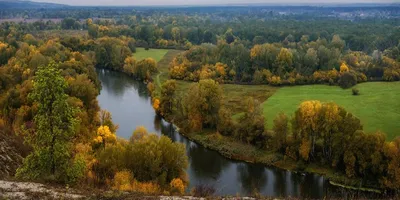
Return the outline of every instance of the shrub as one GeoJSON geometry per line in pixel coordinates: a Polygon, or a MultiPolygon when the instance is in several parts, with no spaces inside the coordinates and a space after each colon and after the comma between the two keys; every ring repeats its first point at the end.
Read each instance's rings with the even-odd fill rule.
{"type": "Polygon", "coordinates": [[[180,178],[176,178],[174,179],[170,182],[171,192],[174,193],[180,194],[184,194],[185,188],[185,186],[183,182],[180,178]]]}
{"type": "Polygon", "coordinates": [[[352,89],[352,94],[355,95],[359,95],[359,89],[355,88],[352,89]]]}
{"type": "Polygon", "coordinates": [[[355,74],[351,72],[345,72],[340,78],[339,82],[339,86],[344,89],[349,88],[357,84],[357,78],[355,74]]]}
{"type": "Polygon", "coordinates": [[[112,189],[116,190],[127,191],[131,191],[132,189],[132,184],[131,184],[133,181],[132,173],[130,171],[124,170],[116,173],[114,177],[112,189]]]}
{"type": "Polygon", "coordinates": [[[157,194],[161,193],[160,186],[156,183],[148,182],[144,182],[134,181],[133,185],[132,186],[134,191],[146,194],[157,194]]]}
{"type": "Polygon", "coordinates": [[[215,188],[213,186],[207,185],[198,185],[193,188],[192,187],[191,193],[193,196],[198,197],[207,197],[212,196],[215,192],[215,188]]]}

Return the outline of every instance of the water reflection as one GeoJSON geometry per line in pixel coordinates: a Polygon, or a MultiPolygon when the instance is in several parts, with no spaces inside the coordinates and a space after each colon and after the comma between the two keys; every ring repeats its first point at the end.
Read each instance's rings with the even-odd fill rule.
{"type": "Polygon", "coordinates": [[[238,178],[238,182],[241,183],[243,193],[246,194],[252,194],[261,193],[267,184],[268,179],[265,168],[264,166],[252,164],[244,163],[239,163],[241,164],[237,164],[237,171],[239,175],[238,178]]]}
{"type": "Polygon", "coordinates": [[[113,119],[120,127],[117,133],[119,137],[129,138],[133,130],[140,125],[144,126],[151,132],[167,136],[174,141],[180,142],[186,145],[186,151],[189,158],[189,167],[187,171],[190,183],[189,188],[199,185],[215,186],[217,195],[234,195],[238,194],[245,195],[251,194],[257,192],[263,195],[275,197],[284,197],[291,196],[296,197],[321,198],[325,196],[324,189],[329,187],[321,176],[313,175],[302,175],[275,168],[269,168],[259,165],[233,161],[225,158],[216,152],[204,148],[180,135],[173,126],[156,115],[152,107],[145,84],[134,80],[130,77],[120,73],[103,70],[97,70],[98,76],[102,84],[102,91],[98,98],[99,103],[102,109],[108,109],[113,115],[113,119]]]}

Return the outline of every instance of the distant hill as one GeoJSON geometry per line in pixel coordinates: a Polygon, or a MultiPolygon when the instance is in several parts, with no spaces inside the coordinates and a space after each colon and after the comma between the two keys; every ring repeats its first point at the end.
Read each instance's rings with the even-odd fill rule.
{"type": "Polygon", "coordinates": [[[0,10],[3,9],[26,9],[50,8],[58,8],[67,7],[68,5],[59,4],[53,3],[48,3],[36,2],[21,0],[0,0],[0,10]]]}

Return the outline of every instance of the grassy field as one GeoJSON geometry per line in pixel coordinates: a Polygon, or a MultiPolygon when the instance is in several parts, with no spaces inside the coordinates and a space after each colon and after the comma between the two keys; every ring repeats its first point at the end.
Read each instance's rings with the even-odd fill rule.
{"type": "Polygon", "coordinates": [[[360,119],[366,132],[370,133],[379,130],[387,134],[387,139],[390,140],[400,135],[400,82],[370,82],[361,84],[354,86],[360,90],[360,96],[352,96],[351,89],[344,90],[336,86],[316,85],[285,87],[278,89],[275,94],[262,104],[264,115],[266,116],[268,128],[271,129],[273,120],[278,113],[283,112],[291,117],[301,102],[308,100],[318,100],[324,102],[334,102],[343,107],[348,111],[352,113],[360,119]]]}
{"type": "MultiPolygon", "coordinates": [[[[371,82],[359,84],[355,87],[360,90],[360,96],[352,96],[351,89],[344,90],[336,86],[318,85],[314,85],[287,87],[278,88],[265,85],[246,85],[224,84],[221,85],[224,91],[224,103],[233,113],[237,118],[244,110],[243,104],[245,99],[250,96],[262,103],[263,112],[266,117],[268,129],[272,129],[273,120],[278,113],[283,112],[291,117],[301,102],[308,100],[319,100],[323,102],[334,102],[341,106],[359,118],[364,126],[364,130],[369,133],[380,130],[387,134],[387,139],[391,140],[400,134],[400,82],[371,82]]],[[[176,50],[167,50],[151,49],[147,52],[142,48],[137,48],[136,59],[141,58],[152,57],[158,61],[158,68],[160,73],[154,75],[153,78],[159,90],[162,83],[168,80],[168,70],[169,64],[175,56],[181,52],[176,50]]],[[[177,81],[178,85],[178,93],[182,96],[186,94],[193,82],[177,81]]]]}
{"type": "Polygon", "coordinates": [[[166,55],[169,50],[167,49],[150,49],[146,51],[144,48],[136,48],[136,53],[134,53],[134,57],[135,57],[137,61],[144,60],[142,59],[148,58],[150,57],[154,59],[158,62],[159,61],[166,55]]]}

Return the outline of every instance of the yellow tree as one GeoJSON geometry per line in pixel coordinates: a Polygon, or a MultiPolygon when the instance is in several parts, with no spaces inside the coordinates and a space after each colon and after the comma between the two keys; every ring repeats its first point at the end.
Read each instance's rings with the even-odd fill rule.
{"type": "Polygon", "coordinates": [[[283,76],[286,72],[291,72],[293,68],[293,55],[289,49],[285,48],[281,48],[280,52],[277,57],[275,62],[275,71],[279,76],[283,76]]]}
{"type": "Polygon", "coordinates": [[[179,41],[180,37],[180,29],[177,27],[173,27],[175,28],[172,28],[171,32],[172,36],[175,41],[179,41]]]}
{"type": "Polygon", "coordinates": [[[133,143],[136,141],[140,140],[146,136],[148,135],[148,133],[147,129],[143,126],[138,126],[133,132],[131,137],[130,138],[130,142],[133,143]]]}
{"type": "Polygon", "coordinates": [[[294,129],[294,134],[301,138],[302,143],[301,145],[300,154],[304,160],[308,160],[308,152],[310,152],[312,156],[314,153],[316,140],[319,132],[319,114],[322,107],[321,102],[317,101],[306,101],[300,104],[300,108],[296,111],[295,116],[293,123],[294,129]],[[310,147],[310,150],[305,149],[310,147]]]}
{"type": "Polygon", "coordinates": [[[136,61],[136,59],[132,56],[130,56],[125,59],[123,68],[124,72],[130,75],[133,75],[135,71],[136,61]]]}
{"type": "Polygon", "coordinates": [[[340,67],[340,73],[348,72],[349,70],[349,68],[345,62],[343,62],[340,67]]]}
{"type": "Polygon", "coordinates": [[[109,128],[108,126],[100,126],[97,131],[97,136],[94,140],[95,143],[100,144],[105,148],[107,143],[114,143],[116,141],[116,137],[115,133],[112,133],[109,128]]]}

